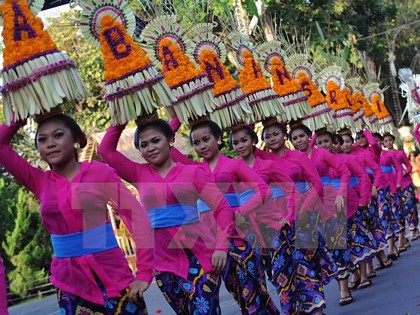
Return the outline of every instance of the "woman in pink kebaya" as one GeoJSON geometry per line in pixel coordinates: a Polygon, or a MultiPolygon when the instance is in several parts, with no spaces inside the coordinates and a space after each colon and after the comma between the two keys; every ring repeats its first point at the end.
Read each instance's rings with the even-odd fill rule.
{"type": "Polygon", "coordinates": [[[233,221],[233,212],[214,183],[212,178],[199,166],[184,165],[173,161],[171,157],[171,150],[174,140],[174,134],[169,125],[154,115],[137,120],[138,127],[135,134],[135,145],[148,164],[140,164],[132,161],[116,150],[118,141],[125,126],[110,126],[99,147],[99,151],[104,160],[114,167],[123,179],[135,185],[149,217],[155,234],[154,258],[154,268],[156,272],[156,282],[169,304],[177,314],[220,314],[219,296],[220,274],[227,264],[228,238],[233,221]],[[211,210],[205,221],[201,218],[197,209],[197,202],[199,198],[205,201],[211,210]]]}
{"type": "Polygon", "coordinates": [[[35,137],[35,145],[42,159],[50,165],[50,170],[45,171],[31,165],[18,153],[14,151],[10,143],[19,128],[25,124],[24,121],[0,126],[0,162],[11,174],[40,200],[40,209],[43,225],[50,234],[54,253],[50,269],[51,273],[50,281],[57,289],[58,302],[61,314],[91,313],[96,314],[147,314],[147,309],[142,295],[152,281],[153,273],[152,237],[149,219],[141,205],[121,181],[112,168],[100,162],[78,162],[77,155],[78,149],[86,145],[86,138],[77,123],[70,117],[60,113],[51,114],[40,119],[35,137]],[[123,253],[119,247],[107,215],[107,203],[112,203],[131,233],[136,242],[137,252],[137,273],[134,278],[123,253]]]}

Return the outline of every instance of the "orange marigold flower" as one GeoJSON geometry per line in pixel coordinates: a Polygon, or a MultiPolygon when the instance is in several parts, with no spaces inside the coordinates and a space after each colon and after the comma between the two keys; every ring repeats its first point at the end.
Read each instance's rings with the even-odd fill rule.
{"type": "Polygon", "coordinates": [[[5,45],[3,53],[3,67],[5,68],[14,64],[34,57],[47,52],[58,49],[56,45],[50,37],[48,31],[44,30],[44,25],[41,19],[36,17],[29,8],[27,1],[23,0],[5,0],[1,9],[3,16],[3,23],[4,27],[2,33],[5,45]]]}
{"type": "Polygon", "coordinates": [[[162,64],[162,71],[165,75],[165,80],[168,85],[172,88],[176,87],[185,83],[187,83],[202,75],[206,75],[203,70],[196,68],[193,62],[189,59],[185,53],[181,51],[180,47],[167,38],[165,38],[159,41],[158,48],[158,52],[160,60],[162,64]]]}
{"type": "Polygon", "coordinates": [[[122,24],[114,19],[109,15],[104,15],[101,20],[102,26],[102,31],[100,35],[101,51],[104,58],[104,74],[105,80],[117,80],[128,74],[139,71],[151,65],[151,61],[146,54],[133,40],[127,33],[122,24]]]}
{"type": "Polygon", "coordinates": [[[371,106],[364,96],[364,95],[357,91],[356,91],[354,95],[354,99],[363,109],[366,117],[368,118],[374,114],[373,110],[372,110],[371,106]]]}
{"type": "Polygon", "coordinates": [[[342,91],[342,92],[345,96],[347,100],[347,101],[351,108],[353,113],[355,113],[361,108],[361,104],[358,103],[354,97],[350,92],[350,91],[346,86],[342,91]]]}
{"type": "Polygon", "coordinates": [[[310,102],[311,107],[313,107],[322,103],[326,101],[325,98],[316,85],[305,73],[299,71],[298,76],[298,81],[301,86],[302,92],[303,90],[305,94],[308,98],[309,104],[310,102]]]}
{"type": "Polygon", "coordinates": [[[335,110],[335,111],[343,109],[348,108],[350,107],[345,96],[342,92],[339,87],[334,81],[330,80],[329,80],[327,84],[326,93],[326,98],[327,102],[331,108],[335,110]]]}
{"type": "Polygon", "coordinates": [[[371,100],[373,112],[375,113],[378,118],[378,119],[382,119],[390,115],[385,105],[382,101],[380,95],[375,93],[375,94],[372,95],[371,100]]]}
{"type": "Polygon", "coordinates": [[[239,71],[239,75],[240,83],[242,90],[247,94],[251,94],[266,89],[271,88],[271,86],[267,79],[263,75],[261,69],[259,65],[255,60],[251,52],[247,50],[243,51],[244,61],[244,69],[239,71]]]}
{"type": "Polygon", "coordinates": [[[230,74],[228,70],[225,65],[221,62],[216,53],[208,49],[204,49],[201,53],[199,57],[200,65],[201,69],[205,71],[210,82],[214,83],[213,94],[217,96],[225,93],[230,91],[236,87],[239,87],[239,85],[236,81],[230,74]]]}
{"type": "Polygon", "coordinates": [[[301,91],[301,87],[297,81],[290,74],[283,62],[280,58],[274,57],[272,60],[272,66],[270,71],[273,79],[273,88],[276,93],[283,96],[301,91]]]}

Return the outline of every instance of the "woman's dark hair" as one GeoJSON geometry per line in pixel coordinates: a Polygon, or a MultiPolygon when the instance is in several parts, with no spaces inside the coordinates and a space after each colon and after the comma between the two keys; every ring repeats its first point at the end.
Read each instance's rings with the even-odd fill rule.
{"type": "Polygon", "coordinates": [[[330,132],[326,130],[325,130],[321,132],[316,134],[317,138],[321,136],[326,136],[330,138],[331,142],[334,142],[334,134],[333,134],[330,132]]]}
{"type": "Polygon", "coordinates": [[[312,132],[306,125],[301,124],[301,125],[296,126],[291,129],[289,133],[289,138],[290,142],[292,138],[292,133],[295,131],[300,129],[301,130],[311,138],[312,132]]]}
{"type": "Polygon", "coordinates": [[[389,133],[385,133],[383,136],[383,138],[387,137],[391,137],[393,140],[394,142],[395,140],[395,136],[389,133]]]}
{"type": "Polygon", "coordinates": [[[169,139],[170,138],[175,137],[175,133],[167,122],[161,119],[159,119],[152,122],[146,124],[140,125],[136,128],[134,135],[134,145],[136,149],[140,149],[140,134],[146,130],[149,129],[154,129],[159,131],[163,133],[165,137],[169,139]]]}
{"type": "Polygon", "coordinates": [[[344,137],[343,139],[344,136],[348,136],[351,140],[354,144],[354,140],[355,141],[352,135],[345,133],[347,134],[339,135],[341,136],[343,140],[343,144],[344,142],[344,137]]]}
{"type": "Polygon", "coordinates": [[[66,127],[70,129],[73,139],[76,143],[79,143],[80,147],[80,148],[84,148],[87,144],[87,141],[86,136],[81,129],[81,128],[73,118],[64,114],[60,113],[46,118],[39,121],[35,136],[35,147],[38,148],[37,137],[38,139],[38,134],[40,127],[44,125],[46,122],[53,121],[58,121],[63,123],[66,127]]]}
{"type": "Polygon", "coordinates": [[[245,131],[248,136],[250,136],[251,140],[252,141],[254,145],[258,143],[258,137],[254,130],[254,129],[247,125],[235,130],[232,130],[229,135],[229,141],[231,145],[232,143],[232,139],[234,134],[239,131],[245,131]]]}
{"type": "MultiPolygon", "coordinates": [[[[382,140],[383,142],[383,136],[379,133],[375,132],[374,134],[373,132],[373,136],[376,138],[379,138],[381,142],[382,140]]],[[[393,137],[392,134],[391,136],[393,137]]],[[[395,141],[395,138],[394,139],[395,141]]]]}
{"type": "Polygon", "coordinates": [[[275,127],[279,129],[280,129],[284,136],[287,136],[287,132],[286,125],[282,124],[283,123],[276,122],[276,123],[268,125],[269,126],[264,126],[263,130],[262,131],[261,140],[264,141],[264,136],[267,128],[271,127],[275,127]]]}
{"type": "MultiPolygon", "coordinates": [[[[344,143],[344,140],[342,136],[338,134],[331,134],[330,132],[331,138],[333,143],[337,143],[341,145],[345,144],[344,143]]],[[[353,140],[354,141],[351,135],[347,135],[353,140]]]]}
{"type": "Polygon", "coordinates": [[[223,132],[221,128],[218,124],[211,120],[206,120],[204,121],[199,123],[192,126],[191,129],[190,134],[189,136],[191,145],[193,145],[192,134],[195,130],[202,128],[209,128],[210,132],[216,139],[220,138],[221,142],[219,146],[219,151],[223,148],[225,144],[223,140],[223,132]]]}

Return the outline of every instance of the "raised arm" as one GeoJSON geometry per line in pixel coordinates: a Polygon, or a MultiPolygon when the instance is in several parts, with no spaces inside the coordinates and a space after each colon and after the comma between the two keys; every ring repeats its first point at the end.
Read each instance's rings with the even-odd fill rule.
{"type": "Polygon", "coordinates": [[[404,151],[400,150],[399,149],[399,154],[400,160],[399,158],[400,163],[404,166],[403,172],[403,176],[408,175],[406,174],[411,174],[411,173],[413,169],[411,164],[409,160],[404,151]]]}
{"type": "Polygon", "coordinates": [[[10,127],[4,124],[0,126],[0,162],[9,173],[15,177],[17,181],[21,183],[39,198],[40,177],[44,176],[44,172],[41,170],[32,166],[13,149],[11,145],[11,141],[13,137],[17,132],[20,127],[24,125],[24,121],[20,123],[12,123],[10,127]]]}
{"type": "Polygon", "coordinates": [[[104,185],[105,194],[116,208],[116,210],[134,239],[136,246],[136,255],[137,259],[136,264],[137,266],[136,279],[148,282],[150,284],[153,278],[153,267],[154,263],[153,252],[154,243],[152,235],[152,231],[149,218],[145,210],[125,185],[121,182],[119,178],[113,170],[107,167],[105,179],[106,185],[104,185]]]}
{"type": "Polygon", "coordinates": [[[363,134],[366,138],[370,146],[371,150],[373,150],[374,154],[380,156],[380,155],[382,151],[382,147],[377,143],[376,139],[370,131],[371,130],[365,129],[363,132],[363,134]]]}
{"type": "Polygon", "coordinates": [[[138,179],[135,170],[138,163],[134,162],[125,156],[121,153],[117,151],[118,142],[122,133],[125,128],[125,125],[111,125],[108,129],[98,148],[99,153],[105,162],[117,171],[118,175],[125,180],[131,183],[135,183],[138,179]]]}

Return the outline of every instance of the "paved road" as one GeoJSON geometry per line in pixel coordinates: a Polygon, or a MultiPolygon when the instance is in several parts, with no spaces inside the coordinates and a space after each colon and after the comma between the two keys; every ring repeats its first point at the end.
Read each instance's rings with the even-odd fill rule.
{"type": "MultiPolygon", "coordinates": [[[[335,282],[330,283],[326,288],[326,293],[327,305],[326,314],[331,315],[420,315],[420,239],[412,243],[412,247],[402,254],[400,258],[395,262],[392,268],[377,272],[378,276],[373,279],[373,286],[367,289],[354,291],[353,295],[355,302],[346,306],[341,307],[338,305],[339,297],[339,293],[335,282]]],[[[57,307],[55,296],[51,296],[45,298],[24,303],[10,308],[10,315],[55,315],[60,314],[57,307]]],[[[149,314],[156,314],[160,309],[160,314],[165,315],[172,315],[174,313],[164,299],[156,285],[154,283],[146,293],[146,298],[149,314]]],[[[221,293],[221,303],[223,314],[230,315],[240,315],[239,309],[231,297],[222,286],[221,293]]],[[[277,303],[276,294],[274,288],[270,286],[270,292],[277,303]]]]}

